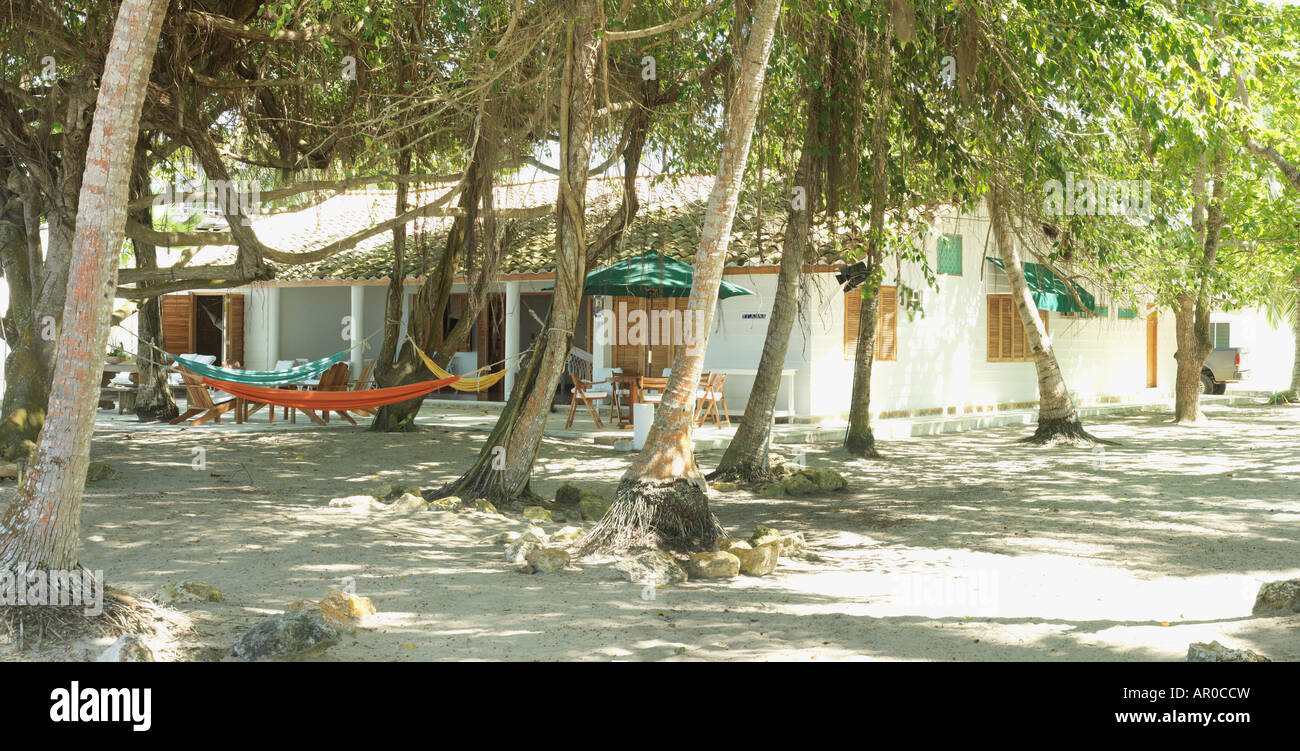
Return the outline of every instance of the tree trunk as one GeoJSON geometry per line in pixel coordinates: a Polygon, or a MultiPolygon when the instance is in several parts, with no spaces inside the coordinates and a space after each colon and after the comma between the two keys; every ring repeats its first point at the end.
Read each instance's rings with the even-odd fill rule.
{"type": "MultiPolygon", "coordinates": [[[[9,176],[17,183],[26,238],[25,249],[8,243],[17,242],[17,237],[6,240],[7,252],[25,253],[25,258],[4,257],[5,275],[9,281],[10,303],[4,330],[12,352],[6,362],[6,389],[0,414],[0,455],[17,460],[29,459],[47,414],[51,377],[57,352],[57,332],[61,324],[67,290],[68,268],[72,255],[77,207],[96,92],[94,78],[84,72],[59,82],[66,102],[62,113],[53,112],[45,122],[51,127],[55,119],[61,127],[57,158],[52,154],[39,170],[24,170],[9,176]],[[43,218],[47,226],[47,241],[42,251],[39,231],[43,218]]],[[[30,153],[49,152],[45,142],[23,144],[23,151],[30,153]]],[[[6,212],[17,209],[11,200],[6,200],[6,212]]]]}
{"type": "Polygon", "coordinates": [[[862,287],[859,316],[859,325],[849,419],[843,446],[851,455],[869,458],[879,458],[870,424],[870,401],[881,277],[881,262],[884,256],[884,220],[889,200],[889,147],[890,102],[892,94],[892,25],[885,24],[880,33],[876,56],[876,104],[871,127],[871,173],[870,228],[866,255],[872,275],[862,287]]]}
{"type": "MultiPolygon", "coordinates": [[[[392,230],[394,263],[386,296],[384,331],[375,371],[376,380],[382,384],[392,383],[398,348],[402,343],[399,339],[401,328],[401,320],[405,289],[406,223],[398,223],[392,230]]],[[[397,136],[397,170],[399,177],[404,178],[410,174],[411,164],[410,150],[402,130],[397,136]]],[[[400,216],[406,212],[408,188],[406,179],[399,179],[396,188],[394,216],[400,216]]]]}
{"type": "Polygon", "coordinates": [[[807,256],[812,217],[821,182],[814,167],[820,139],[814,117],[817,108],[810,101],[804,140],[795,177],[795,186],[802,189],[807,200],[797,208],[793,200],[789,209],[777,282],[760,360],[747,401],[743,417],[717,468],[709,479],[736,479],[752,482],[773,478],[768,451],[772,422],[791,332],[798,315],[798,293],[803,264],[807,256]]]}
{"type": "Polygon", "coordinates": [[[1177,349],[1175,356],[1176,364],[1174,423],[1195,423],[1205,419],[1199,407],[1201,384],[1200,379],[1205,360],[1213,349],[1207,324],[1203,333],[1198,326],[1195,297],[1190,294],[1178,295],[1175,319],[1177,349]]]}
{"type": "Polygon", "coordinates": [[[1209,289],[1216,261],[1221,228],[1224,221],[1222,206],[1224,194],[1222,153],[1217,150],[1212,156],[1200,155],[1193,173],[1193,194],[1195,198],[1192,214],[1192,221],[1200,257],[1196,261],[1195,290],[1184,292],[1178,296],[1175,314],[1177,344],[1174,422],[1188,424],[1203,420],[1204,416],[1199,407],[1200,379],[1206,359],[1213,349],[1210,333],[1211,302],[1209,289]],[[1212,193],[1208,190],[1207,177],[1210,173],[1215,177],[1212,193]]]}
{"type": "Polygon", "coordinates": [[[167,3],[163,0],[124,0],[117,18],[100,85],[80,195],[74,245],[78,249],[69,270],[68,291],[47,421],[49,428],[42,433],[32,466],[0,523],[0,569],[14,569],[22,563],[30,569],[72,570],[78,566],[82,499],[99,390],[100,366],[107,341],[120,251],[124,239],[131,164],[144,97],[167,3]]]}
{"type": "Polygon", "coordinates": [[[727,249],[780,6],[778,0],[760,0],[744,51],[741,70],[728,108],[722,150],[695,261],[693,283],[687,307],[687,325],[695,327],[697,346],[692,349],[682,348],[673,363],[672,372],[645,445],[622,478],[611,509],[582,543],[582,551],[615,550],[644,546],[690,549],[710,546],[723,531],[708,506],[707,485],[694,460],[691,435],[698,384],[726,260],[727,249]]]}
{"type": "Polygon", "coordinates": [[[557,388],[567,360],[580,305],[586,268],[585,203],[595,97],[595,69],[600,42],[598,37],[599,3],[594,0],[572,0],[566,17],[571,19],[566,38],[566,53],[560,100],[560,174],[558,179],[556,277],[548,318],[526,369],[517,381],[503,412],[473,467],[463,476],[442,491],[468,498],[484,497],[507,504],[532,495],[528,485],[557,388]]]}
{"type": "Polygon", "coordinates": [[[994,236],[1011,290],[1011,297],[1025,331],[1026,343],[1032,353],[1037,374],[1040,405],[1036,433],[1023,441],[1034,445],[1080,444],[1105,442],[1085,432],[1055,355],[1051,340],[1041,319],[1025,276],[1021,258],[1010,227],[1011,219],[999,188],[995,186],[989,189],[987,204],[994,236]]]}
{"type": "Polygon", "coordinates": [[[879,275],[880,253],[868,253],[871,260],[870,268],[877,273],[861,288],[859,315],[859,328],[855,354],[853,383],[851,392],[850,413],[843,446],[851,455],[867,458],[879,458],[870,421],[871,378],[873,369],[879,304],[879,275]]]}
{"type": "MultiPolygon", "coordinates": [[[[479,198],[480,172],[491,167],[486,158],[483,138],[476,141],[459,200],[463,215],[455,217],[436,271],[427,276],[413,300],[408,316],[407,334],[427,353],[435,352],[454,280],[462,258],[469,253],[474,243],[479,198]]],[[[410,384],[431,378],[428,370],[408,342],[390,345],[401,349],[396,364],[386,360],[383,353],[390,350],[389,333],[395,340],[399,330],[393,326],[387,333],[376,374],[379,385],[387,387],[410,384]]],[[[373,432],[412,432],[418,430],[415,421],[425,396],[380,407],[369,429],[373,432]]],[[[387,304],[389,310],[401,308],[402,285],[390,282],[387,304]]],[[[450,357],[449,353],[444,359],[432,358],[442,367],[446,367],[450,357]]]]}
{"type": "MultiPolygon", "coordinates": [[[[157,353],[163,347],[160,297],[154,296],[141,301],[137,314],[137,371],[138,381],[135,399],[134,413],[141,422],[168,421],[179,415],[179,409],[169,388],[167,372],[157,353]]],[[[138,143],[133,170],[132,199],[148,194],[150,165],[145,140],[141,139],[138,143]]],[[[140,240],[131,240],[136,269],[157,269],[156,246],[140,240]]],[[[152,227],[152,208],[146,207],[132,215],[133,220],[152,227]]]]}
{"type": "Polygon", "coordinates": [[[32,278],[26,221],[29,213],[18,195],[0,186],[0,262],[9,291],[9,306],[3,321],[4,337],[10,348],[5,364],[5,390],[3,398],[3,420],[0,424],[0,457],[25,462],[29,460],[45,418],[49,391],[49,375],[52,369],[53,342],[41,339],[42,333],[54,334],[54,325],[45,326],[33,309],[32,278]]]}

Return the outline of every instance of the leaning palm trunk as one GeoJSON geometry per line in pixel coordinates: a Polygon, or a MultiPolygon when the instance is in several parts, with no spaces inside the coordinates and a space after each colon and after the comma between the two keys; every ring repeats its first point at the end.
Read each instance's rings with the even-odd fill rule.
{"type": "Polygon", "coordinates": [[[474,465],[466,474],[440,491],[472,498],[484,497],[508,505],[533,496],[528,485],[554,397],[566,364],[579,311],[585,272],[585,203],[595,98],[595,72],[599,40],[597,35],[598,3],[594,0],[572,0],[567,17],[572,19],[566,38],[566,55],[562,84],[560,122],[560,173],[558,178],[556,276],[550,311],[529,362],[512,389],[508,402],[474,465]]]}
{"type": "Polygon", "coordinates": [[[1293,304],[1293,319],[1292,323],[1294,339],[1293,362],[1293,369],[1291,378],[1290,389],[1291,394],[1300,397],[1300,277],[1296,278],[1296,298],[1293,304]]]}
{"type": "Polygon", "coordinates": [[[999,188],[990,188],[987,202],[994,235],[1011,291],[1011,298],[1024,327],[1027,346],[1032,353],[1037,374],[1040,403],[1037,430],[1032,436],[1022,440],[1028,443],[1042,445],[1093,443],[1105,442],[1085,432],[1055,355],[1051,340],[1039,315],[1025,276],[1021,258],[1010,229],[1011,220],[999,188]]]}
{"type": "Polygon", "coordinates": [[[107,342],[120,251],[124,238],[131,163],[146,88],[166,5],[165,0],[124,0],[115,25],[98,96],[80,196],[74,243],[77,250],[70,268],[67,299],[51,393],[49,414],[30,469],[0,524],[0,570],[18,568],[72,570],[78,566],[81,506],[98,395],[101,357],[107,342]]]}
{"type": "Polygon", "coordinates": [[[773,478],[768,451],[772,422],[791,332],[798,313],[799,282],[807,252],[813,213],[812,196],[816,195],[814,168],[818,137],[810,116],[796,174],[796,185],[802,187],[811,200],[805,205],[791,203],[783,243],[782,256],[767,329],[759,363],[745,407],[744,415],[718,466],[709,479],[733,478],[751,482],[773,478]]]}
{"type": "Polygon", "coordinates": [[[727,112],[724,143],[694,266],[694,278],[686,312],[688,325],[695,326],[695,347],[682,349],[677,356],[645,446],[622,477],[613,506],[582,543],[584,553],[646,546],[690,549],[711,545],[723,531],[708,506],[705,480],[695,463],[691,437],[697,388],[724,268],[728,244],[779,10],[779,0],[762,0],[756,11],[737,80],[727,112]]]}

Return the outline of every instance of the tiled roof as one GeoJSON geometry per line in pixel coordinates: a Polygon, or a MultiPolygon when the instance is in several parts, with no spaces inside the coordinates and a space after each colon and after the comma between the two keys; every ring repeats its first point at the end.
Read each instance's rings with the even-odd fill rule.
{"type": "MultiPolygon", "coordinates": [[[[608,262],[652,249],[689,263],[696,251],[713,177],[660,178],[645,176],[636,180],[641,209],[608,262]]],[[[350,235],[393,217],[395,193],[368,191],[337,195],[306,209],[254,218],[254,228],[262,243],[285,252],[306,252],[350,235]]],[[[775,189],[764,198],[761,233],[757,217],[757,195],[741,195],[728,252],[728,266],[778,265],[787,214],[775,189]]],[[[384,232],[321,262],[294,266],[277,264],[277,280],[364,280],[387,279],[393,270],[392,232],[384,232]]],[[[555,233],[553,213],[541,219],[513,220],[502,264],[501,273],[543,273],[553,270],[555,233]]],[[[453,219],[433,216],[409,223],[405,275],[410,278],[421,278],[427,269],[436,267],[453,219]]],[[[590,241],[619,206],[622,178],[589,179],[587,201],[587,237],[590,241]]],[[[524,208],[555,204],[557,181],[549,180],[500,187],[494,199],[497,208],[524,208]]],[[[842,253],[825,228],[816,233],[818,249],[809,263],[835,263],[842,260],[842,253]]],[[[413,207],[441,195],[445,187],[410,195],[409,202],[413,207]]],[[[233,246],[218,254],[228,263],[234,258],[233,246]]],[[[851,244],[850,233],[841,233],[842,244],[851,244]]]]}

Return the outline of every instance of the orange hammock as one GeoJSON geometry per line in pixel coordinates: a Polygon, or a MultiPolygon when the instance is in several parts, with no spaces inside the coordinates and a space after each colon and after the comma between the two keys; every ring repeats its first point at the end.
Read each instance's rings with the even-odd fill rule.
{"type": "Polygon", "coordinates": [[[460,375],[436,380],[424,381],[403,386],[356,391],[318,391],[283,389],[248,385],[205,378],[200,379],[203,384],[254,402],[301,409],[330,411],[367,409],[392,404],[412,399],[442,388],[458,380],[460,375]]]}

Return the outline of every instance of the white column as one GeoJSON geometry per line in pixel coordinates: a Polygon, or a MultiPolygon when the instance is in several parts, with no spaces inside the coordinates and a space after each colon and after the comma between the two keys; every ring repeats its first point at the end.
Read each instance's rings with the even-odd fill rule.
{"type": "Polygon", "coordinates": [[[357,283],[349,287],[350,293],[350,303],[351,331],[350,344],[353,348],[350,354],[350,361],[352,377],[359,377],[363,364],[364,353],[363,348],[358,346],[364,337],[364,287],[357,283]]]}
{"type": "Polygon", "coordinates": [[[277,287],[267,287],[265,291],[265,322],[264,327],[266,360],[265,369],[273,369],[280,358],[280,330],[281,290],[277,287]]]}
{"type": "Polygon", "coordinates": [[[516,355],[520,352],[520,319],[522,312],[520,305],[520,284],[516,281],[505,282],[505,337],[506,375],[504,379],[504,390],[507,399],[512,390],[518,366],[516,355]]]}

